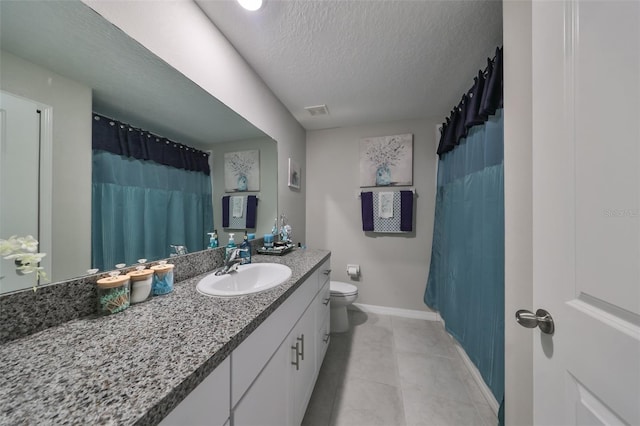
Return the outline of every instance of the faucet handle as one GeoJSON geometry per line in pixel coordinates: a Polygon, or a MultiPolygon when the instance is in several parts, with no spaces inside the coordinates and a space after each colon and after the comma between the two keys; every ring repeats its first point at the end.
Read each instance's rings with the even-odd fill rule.
{"type": "Polygon", "coordinates": [[[230,262],[236,259],[238,255],[242,250],[243,249],[238,248],[234,248],[234,249],[228,252],[226,258],[227,262],[230,262]]]}

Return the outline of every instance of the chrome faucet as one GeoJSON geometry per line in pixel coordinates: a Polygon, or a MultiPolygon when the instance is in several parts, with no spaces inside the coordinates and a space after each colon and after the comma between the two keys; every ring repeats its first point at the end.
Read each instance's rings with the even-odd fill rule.
{"type": "Polygon", "coordinates": [[[227,274],[236,270],[242,259],[239,254],[246,251],[246,249],[236,248],[227,253],[226,258],[225,256],[224,266],[218,269],[215,273],[216,276],[227,274]]]}
{"type": "Polygon", "coordinates": [[[186,246],[182,245],[170,245],[171,248],[175,251],[174,253],[170,253],[170,256],[184,255],[188,253],[186,246]]]}

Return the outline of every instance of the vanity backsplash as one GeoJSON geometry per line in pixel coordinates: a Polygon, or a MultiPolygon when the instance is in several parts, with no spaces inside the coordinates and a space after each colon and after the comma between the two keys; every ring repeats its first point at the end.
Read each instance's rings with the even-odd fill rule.
{"type": "MultiPolygon", "coordinates": [[[[0,295],[0,344],[15,340],[63,323],[88,316],[97,315],[97,299],[96,283],[98,279],[106,276],[105,272],[40,286],[35,292],[30,289],[0,295]]],[[[220,247],[165,259],[170,263],[175,265],[174,272],[174,279],[177,283],[212,270],[223,265],[224,261],[224,247],[220,247]]],[[[251,240],[252,253],[255,253],[257,248],[263,246],[263,238],[251,240]]],[[[125,273],[134,270],[136,265],[122,269],[125,273]]],[[[147,266],[156,265],[158,261],[146,263],[147,266]]]]}

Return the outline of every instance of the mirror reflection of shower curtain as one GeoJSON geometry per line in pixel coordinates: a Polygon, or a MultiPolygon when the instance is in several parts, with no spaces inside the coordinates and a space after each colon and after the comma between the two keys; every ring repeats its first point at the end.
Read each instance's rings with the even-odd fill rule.
{"type": "Polygon", "coordinates": [[[150,261],[170,257],[170,245],[184,245],[191,252],[205,249],[208,238],[206,234],[212,226],[211,183],[209,176],[202,172],[190,171],[143,160],[136,159],[94,149],[93,153],[92,204],[92,266],[101,270],[112,270],[118,263],[134,264],[142,257],[150,261]]]}
{"type": "Polygon", "coordinates": [[[193,148],[104,116],[94,113],[92,123],[92,267],[105,271],[114,269],[116,264],[133,265],[143,258],[151,261],[169,257],[171,253],[171,245],[186,247],[189,252],[204,250],[208,241],[207,233],[213,226],[212,189],[208,161],[209,155],[193,148]]]}
{"type": "Polygon", "coordinates": [[[432,251],[429,275],[424,300],[427,305],[440,313],[448,332],[458,341],[477,368],[499,404],[503,400],[504,392],[504,226],[503,109],[498,109],[484,124],[471,127],[466,137],[452,150],[441,155],[438,165],[436,204],[432,251]]]}

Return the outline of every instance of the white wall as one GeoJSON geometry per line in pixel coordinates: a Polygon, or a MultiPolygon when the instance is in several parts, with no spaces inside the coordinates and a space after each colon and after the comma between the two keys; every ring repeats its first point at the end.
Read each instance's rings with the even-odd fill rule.
{"type": "Polygon", "coordinates": [[[91,118],[92,98],[91,89],[65,77],[61,76],[6,52],[0,52],[0,89],[53,107],[53,142],[52,165],[53,192],[52,215],[52,251],[46,255],[52,260],[52,269],[46,272],[50,280],[54,281],[82,275],[91,267],[91,136],[91,118]]]}
{"type": "Polygon", "coordinates": [[[165,1],[118,1],[82,0],[89,6],[144,46],[278,142],[278,212],[286,214],[298,239],[305,241],[305,190],[304,186],[305,152],[305,131],[220,32],[191,0],[165,1]],[[300,191],[292,191],[287,186],[287,170],[289,157],[299,162],[303,170],[303,186],[300,191]]]}
{"type": "MultiPolygon", "coordinates": [[[[247,232],[255,232],[257,239],[266,233],[270,233],[277,214],[277,143],[271,139],[266,138],[243,141],[215,144],[212,150],[213,202],[214,226],[218,231],[220,245],[226,245],[228,241],[228,234],[222,227],[222,197],[226,195],[235,195],[225,193],[224,164],[224,154],[228,152],[241,151],[255,149],[259,149],[260,171],[260,190],[256,192],[248,192],[247,195],[259,195],[257,214],[256,231],[251,230],[247,232]]],[[[236,243],[241,243],[243,233],[234,231],[236,243]]]]}
{"type": "Polygon", "coordinates": [[[532,334],[517,324],[513,315],[519,309],[534,310],[532,286],[533,281],[532,198],[532,39],[531,1],[506,1],[503,5],[504,45],[504,102],[506,106],[504,116],[505,222],[505,415],[506,425],[529,425],[533,423],[533,345],[532,334]]]}
{"type": "Polygon", "coordinates": [[[359,303],[415,310],[428,310],[423,301],[430,259],[435,201],[436,134],[435,126],[439,119],[430,119],[401,121],[348,128],[311,131],[307,133],[307,224],[307,242],[310,247],[331,249],[332,253],[332,279],[354,283],[359,289],[359,303]],[[362,226],[359,193],[359,140],[364,137],[385,136],[412,132],[414,136],[414,186],[417,193],[416,204],[415,233],[409,235],[383,236],[370,237],[362,231],[362,226]],[[360,264],[362,275],[359,282],[352,282],[346,273],[347,263],[360,264]]]}

